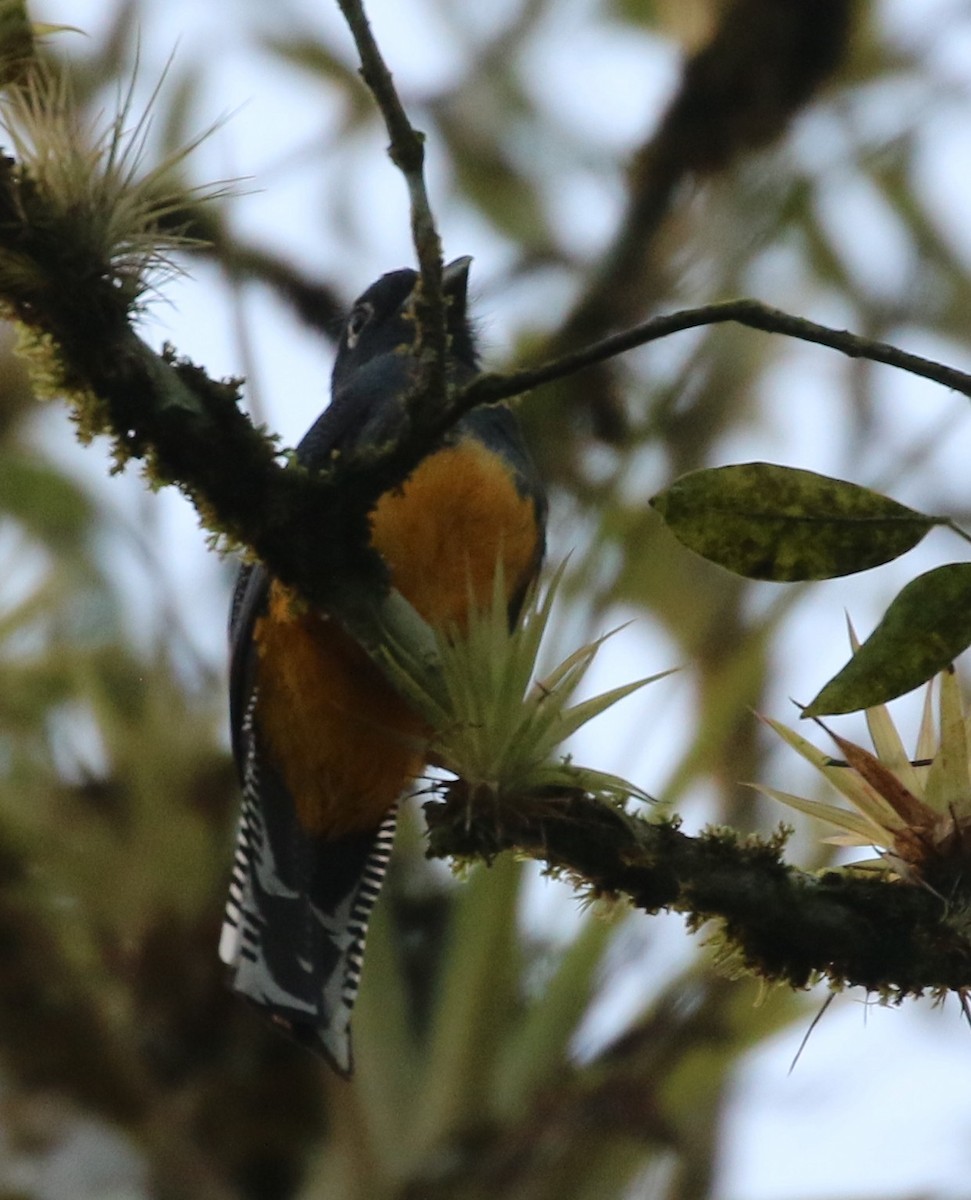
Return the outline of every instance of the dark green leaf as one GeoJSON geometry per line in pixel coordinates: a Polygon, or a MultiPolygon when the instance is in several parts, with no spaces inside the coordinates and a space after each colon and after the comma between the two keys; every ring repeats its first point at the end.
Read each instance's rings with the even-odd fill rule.
{"type": "Polygon", "coordinates": [[[12,454],[4,456],[0,466],[0,512],[17,518],[33,533],[55,549],[63,551],[75,547],[87,533],[93,515],[91,502],[78,485],[49,465],[39,460],[12,454]]]}
{"type": "Polygon", "coordinates": [[[804,470],[765,463],[749,463],[690,472],[650,501],[678,539],[696,553],[745,577],[779,582],[830,578],[862,571],[896,558],[917,544],[933,526],[946,523],[946,518],[924,515],[867,488],[804,470]]]}
{"type": "Polygon", "coordinates": [[[828,715],[856,711],[884,703],[919,686],[949,665],[971,642],[971,563],[957,563],[935,568],[907,584],[891,604],[879,625],[844,668],[829,681],[804,711],[803,716],[828,715]]]}

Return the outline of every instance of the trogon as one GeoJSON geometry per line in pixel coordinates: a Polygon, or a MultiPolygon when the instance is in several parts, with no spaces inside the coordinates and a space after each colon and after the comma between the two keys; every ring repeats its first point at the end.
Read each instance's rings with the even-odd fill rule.
{"type": "MultiPolygon", "coordinates": [[[[260,565],[243,565],[235,587],[230,618],[230,696],[232,743],[243,792],[237,846],[220,948],[235,990],[259,1007],[278,1027],[324,1056],[341,1075],[352,1072],[350,1017],[359,981],[368,920],[386,872],[394,835],[397,803],[426,767],[428,730],[336,620],[311,608],[260,565]]],[[[498,565],[514,620],[544,553],[545,497],[512,412],[500,406],[472,410],[428,453],[401,486],[382,494],[370,515],[371,543],[386,562],[392,584],[433,627],[461,630],[471,604],[490,604],[498,565]]],[[[382,275],[357,301],[343,327],[332,376],[331,403],[301,441],[297,460],[311,471],[395,435],[416,370],[414,306],[419,277],[412,269],[382,275]]],[[[443,277],[448,333],[447,372],[458,386],[477,373],[477,352],[466,304],[469,258],[447,264],[443,277]]]]}

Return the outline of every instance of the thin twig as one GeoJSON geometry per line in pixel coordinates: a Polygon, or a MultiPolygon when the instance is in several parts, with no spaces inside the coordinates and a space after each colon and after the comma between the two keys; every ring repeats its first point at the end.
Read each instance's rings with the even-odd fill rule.
{"type": "Polygon", "coordinates": [[[442,249],[424,179],[424,135],[412,126],[396,90],[392,77],[374,37],[361,0],[336,0],[354,39],[361,63],[361,75],[377,103],[390,139],[388,154],[403,176],[409,193],[412,234],[423,286],[415,309],[420,371],[413,392],[431,411],[440,412],[446,405],[445,368],[447,345],[442,249]]]}
{"type": "MultiPolygon", "coordinates": [[[[444,406],[420,410],[401,436],[369,459],[366,474],[376,481],[404,479],[437,441],[468,412],[481,405],[496,404],[615,357],[630,350],[684,330],[731,322],[835,349],[847,356],[882,363],[943,385],[971,398],[971,374],[902,350],[890,344],[832,328],[779,310],[754,299],[736,299],[662,315],[538,367],[509,373],[482,373],[463,388],[456,389],[444,406]]],[[[420,405],[425,398],[416,385],[412,398],[420,405]]],[[[948,521],[949,526],[960,533],[959,528],[948,521]]]]}
{"type": "Polygon", "coordinates": [[[963,529],[952,519],[948,519],[942,523],[966,542],[971,543],[971,535],[963,529]]]}
{"type": "Polygon", "coordinates": [[[455,398],[455,419],[479,404],[492,404],[517,396],[536,387],[571,375],[584,368],[607,360],[627,351],[684,330],[729,322],[829,347],[845,355],[885,364],[940,384],[971,398],[971,375],[888,344],[801,318],[751,299],[741,299],[721,302],[659,316],[572,353],[537,367],[507,374],[492,373],[480,375],[455,398]]]}

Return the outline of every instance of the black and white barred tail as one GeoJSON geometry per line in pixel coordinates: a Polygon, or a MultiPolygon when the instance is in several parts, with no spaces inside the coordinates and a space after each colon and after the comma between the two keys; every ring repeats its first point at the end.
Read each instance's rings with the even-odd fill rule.
{"type": "Polygon", "coordinates": [[[261,759],[253,726],[255,695],[248,703],[241,732],[246,751],[242,803],[231,883],[220,942],[220,958],[231,969],[233,989],[261,1009],[272,1022],[301,1043],[323,1054],[335,1069],[346,1077],[352,1070],[350,1018],[360,981],[367,927],[387,869],[395,833],[396,809],[390,810],[377,830],[329,841],[304,831],[297,821],[292,800],[276,773],[261,759]]]}

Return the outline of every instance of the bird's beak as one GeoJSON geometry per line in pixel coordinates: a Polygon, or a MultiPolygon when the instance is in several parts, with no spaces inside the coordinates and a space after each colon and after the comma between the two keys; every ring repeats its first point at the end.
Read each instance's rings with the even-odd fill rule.
{"type": "Polygon", "coordinates": [[[461,321],[465,320],[467,296],[468,281],[472,260],[471,256],[462,256],[445,265],[443,269],[442,283],[444,296],[450,301],[449,319],[457,318],[461,321]]]}

